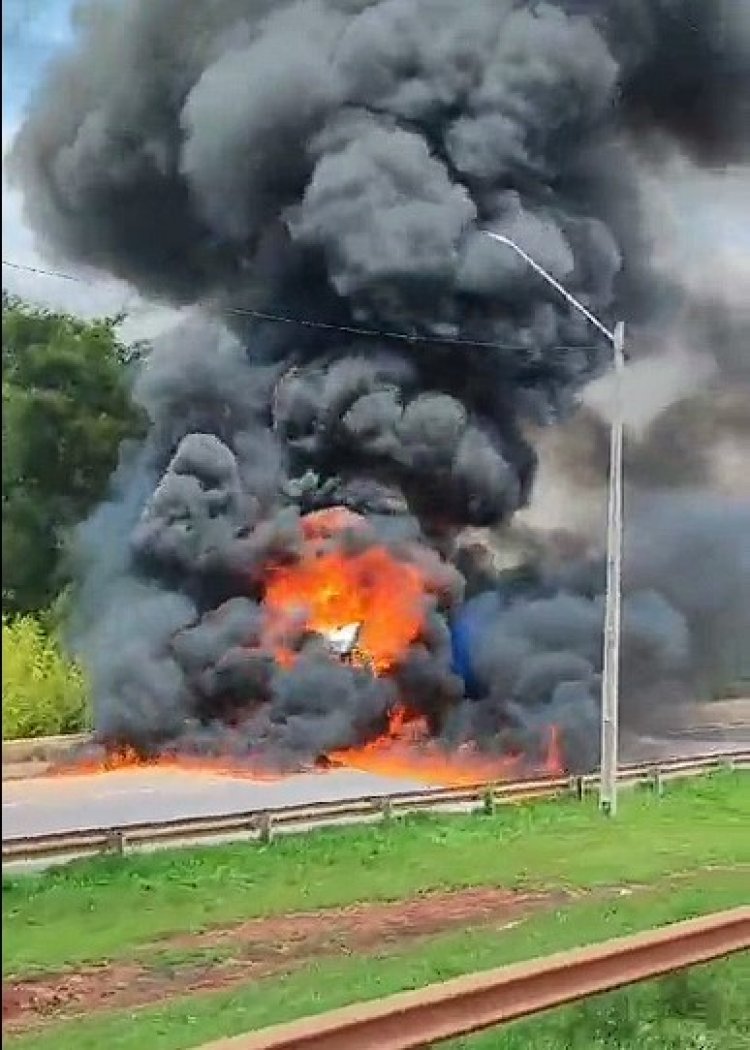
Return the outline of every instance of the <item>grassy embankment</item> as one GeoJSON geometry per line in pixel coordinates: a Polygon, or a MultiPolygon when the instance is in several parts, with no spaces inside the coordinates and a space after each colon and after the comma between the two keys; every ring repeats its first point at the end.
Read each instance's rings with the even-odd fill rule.
{"type": "MultiPolygon", "coordinates": [[[[280,840],[267,847],[236,845],[85,862],[54,872],[5,880],[4,973],[16,975],[115,959],[165,966],[165,936],[248,919],[318,908],[338,908],[360,901],[402,900],[433,891],[480,886],[567,888],[577,891],[572,902],[537,911],[509,929],[487,923],[400,943],[389,940],[373,952],[344,955],[331,951],[286,972],[209,994],[193,995],[136,1010],[99,1013],[12,1038],[10,1045],[26,1050],[151,1047],[155,1050],[194,1046],[208,1039],[468,972],[748,901],[750,877],[750,778],[742,774],[726,774],[670,787],[662,800],[641,791],[625,796],[618,821],[604,822],[592,804],[567,802],[501,808],[495,816],[422,817],[375,827],[324,831],[280,840]]],[[[750,1022],[750,967],[745,956],[485,1035],[475,1045],[515,1048],[601,1047],[608,1046],[738,1048],[750,1022]]]]}

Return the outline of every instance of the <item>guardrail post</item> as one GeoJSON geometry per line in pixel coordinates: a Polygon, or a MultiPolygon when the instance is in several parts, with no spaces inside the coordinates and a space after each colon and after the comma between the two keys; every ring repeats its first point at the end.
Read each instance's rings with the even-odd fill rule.
{"type": "Polygon", "coordinates": [[[273,840],[274,835],[273,820],[271,814],[265,812],[259,815],[258,826],[258,838],[260,843],[265,845],[270,844],[273,840]]]}
{"type": "Polygon", "coordinates": [[[584,777],[582,775],[578,775],[571,778],[570,785],[570,789],[577,801],[582,801],[584,797],[585,787],[584,777]]]}
{"type": "Polygon", "coordinates": [[[483,798],[482,810],[485,815],[490,816],[495,814],[496,810],[495,785],[488,785],[484,793],[483,798]]]}
{"type": "Polygon", "coordinates": [[[654,793],[659,797],[663,796],[664,790],[664,785],[662,772],[660,768],[657,766],[651,770],[650,779],[650,785],[654,793]]]}
{"type": "Polygon", "coordinates": [[[722,763],[720,768],[727,772],[733,772],[736,768],[736,763],[734,758],[730,756],[722,763]]]}
{"type": "Polygon", "coordinates": [[[379,800],[379,807],[383,823],[390,823],[393,817],[393,803],[390,796],[385,796],[379,800]]]}
{"type": "Polygon", "coordinates": [[[117,855],[123,855],[125,848],[125,835],[122,829],[110,829],[108,832],[105,847],[105,852],[117,855]]]}

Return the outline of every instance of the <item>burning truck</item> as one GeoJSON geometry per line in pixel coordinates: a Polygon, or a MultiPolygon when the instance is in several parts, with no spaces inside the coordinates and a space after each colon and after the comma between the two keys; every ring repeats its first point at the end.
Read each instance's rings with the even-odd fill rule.
{"type": "MultiPolygon", "coordinates": [[[[530,575],[512,578],[467,552],[466,531],[483,530],[488,544],[503,548],[517,512],[533,502],[537,459],[532,436],[573,413],[581,387],[608,369],[610,348],[521,260],[484,236],[487,228],[511,236],[601,318],[626,317],[635,356],[669,338],[683,296],[678,279],[657,268],[652,243],[662,233],[642,187],[671,149],[698,168],[729,165],[747,145],[748,125],[734,101],[747,98],[747,38],[736,3],[694,0],[293,0],[128,0],[80,10],[70,50],[52,65],[15,138],[10,165],[24,193],[29,221],[58,255],[108,272],[150,297],[189,308],[180,325],[157,339],[138,367],[133,393],[148,423],[144,440],[124,448],[108,499],[79,531],[74,642],[92,682],[97,737],[103,745],[152,756],[199,755],[292,770],[324,759],[476,779],[545,765],[584,769],[596,762],[604,573],[600,549],[556,565],[538,536],[530,575]]],[[[634,727],[656,703],[687,695],[705,681],[722,639],[748,637],[748,505],[666,487],[638,493],[628,518],[623,615],[623,721],[634,727]]],[[[742,333],[726,320],[716,339],[734,347],[742,333]]]]}

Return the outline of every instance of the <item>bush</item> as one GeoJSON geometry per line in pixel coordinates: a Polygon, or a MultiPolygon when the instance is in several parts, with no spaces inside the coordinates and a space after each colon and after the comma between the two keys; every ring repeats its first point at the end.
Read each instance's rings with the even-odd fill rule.
{"type": "Polygon", "coordinates": [[[11,621],[2,620],[2,678],[3,740],[82,731],[90,726],[90,718],[86,681],[80,668],[64,656],[57,641],[31,616],[24,616],[11,621]]]}

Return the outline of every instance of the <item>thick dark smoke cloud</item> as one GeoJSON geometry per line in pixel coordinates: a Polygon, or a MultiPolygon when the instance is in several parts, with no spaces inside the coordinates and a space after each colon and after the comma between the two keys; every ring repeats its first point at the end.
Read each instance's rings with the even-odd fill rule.
{"type": "MultiPolygon", "coordinates": [[[[625,545],[626,572],[622,637],[622,688],[626,725],[644,725],[669,703],[704,697],[718,683],[727,682],[740,665],[750,631],[750,503],[708,498],[706,491],[654,496],[630,522],[625,545]]],[[[603,564],[596,558],[551,571],[540,570],[534,580],[520,580],[510,572],[495,590],[483,592],[466,602],[458,615],[475,677],[474,700],[456,709],[447,729],[458,738],[494,740],[508,748],[541,725],[558,724],[574,739],[576,754],[585,765],[596,761],[603,611],[603,564]]]]}
{"type": "MultiPolygon", "coordinates": [[[[569,754],[590,762],[601,632],[601,588],[581,594],[566,583],[544,580],[545,594],[506,602],[504,584],[482,597],[484,646],[470,644],[474,698],[453,671],[446,616],[461,605],[455,579],[427,611],[424,633],[391,676],[379,679],[330,659],[316,639],[297,638],[300,656],[292,669],[279,667],[263,637],[263,579],[269,565],[299,556],[301,511],[342,504],[368,516],[369,537],[390,544],[395,556],[413,560],[419,540],[430,578],[464,526],[500,527],[529,499],[537,460],[523,433],[528,422],[551,423],[572,406],[577,388],[607,366],[608,347],[515,256],[480,234],[483,226],[510,234],[602,317],[626,316],[633,332],[661,330],[679,307],[679,289],[653,271],[638,169],[669,147],[683,149],[699,163],[737,162],[747,145],[748,23],[741,4],[692,0],[471,0],[301,0],[281,3],[268,0],[103,0],[80,9],[75,45],[48,73],[17,138],[12,161],[32,223],[49,249],[128,280],[147,294],[200,306],[206,319],[186,324],[156,346],[142,367],[134,394],[152,422],[143,446],[125,450],[110,500],[81,531],[81,647],[92,670],[100,734],[145,745],[260,748],[293,761],[365,739],[381,728],[399,696],[426,713],[434,733],[494,745],[508,732],[538,736],[552,717],[565,726],[569,754]],[[310,327],[258,319],[252,310],[342,327],[310,327]]],[[[693,660],[695,623],[655,570],[627,599],[627,648],[641,694],[681,673],[693,660]]]]}

